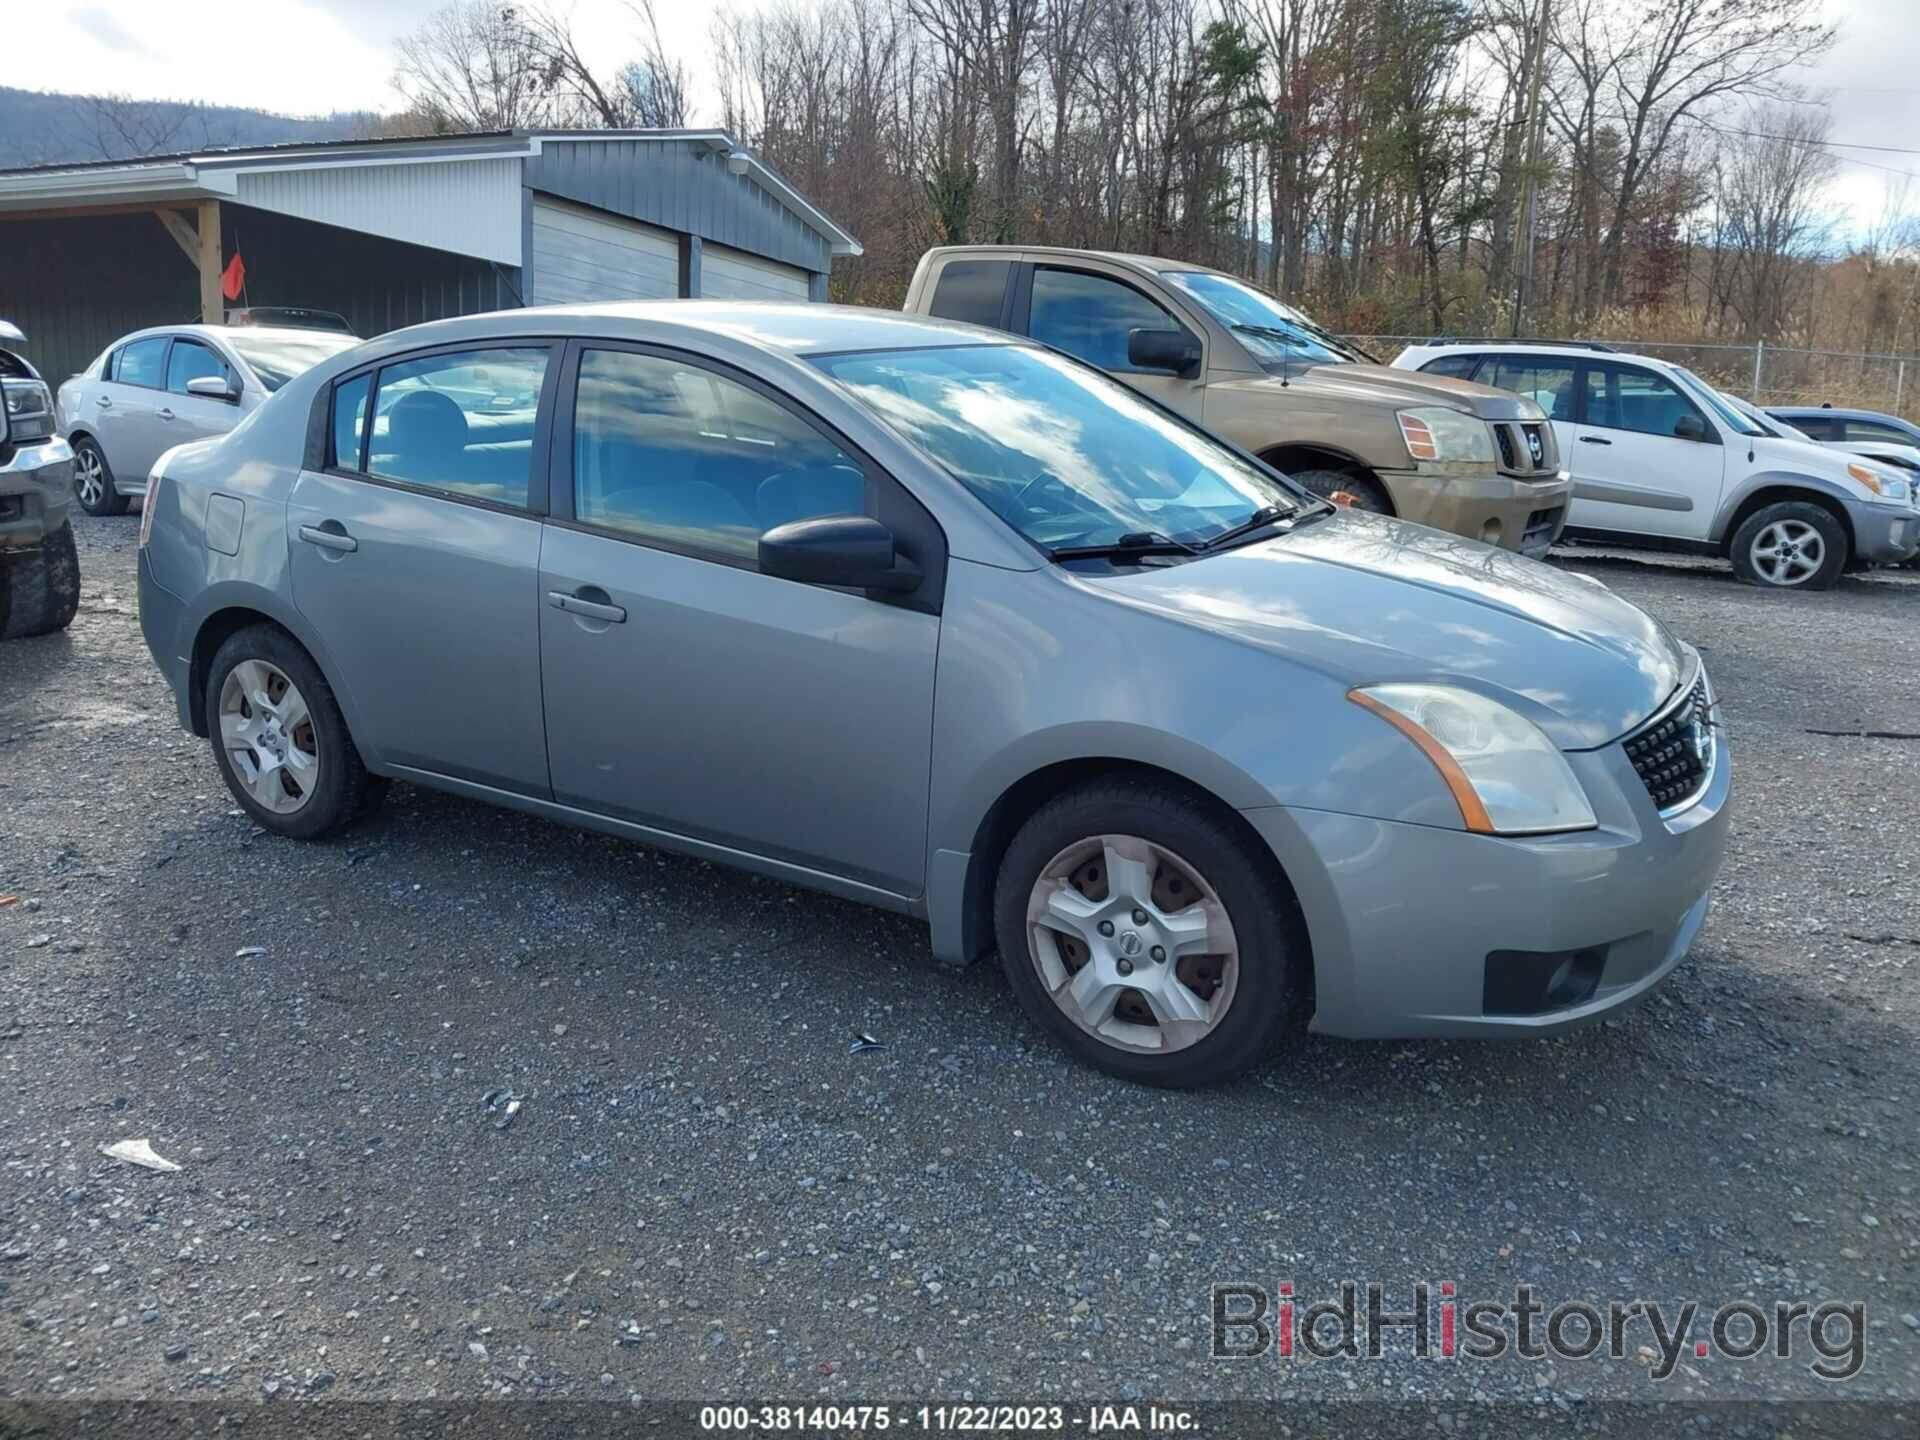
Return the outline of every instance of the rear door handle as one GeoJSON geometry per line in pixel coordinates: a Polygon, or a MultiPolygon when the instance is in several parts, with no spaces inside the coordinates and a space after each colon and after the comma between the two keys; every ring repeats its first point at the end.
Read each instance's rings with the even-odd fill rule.
{"type": "Polygon", "coordinates": [[[1613,442],[1609,439],[1602,437],[1588,435],[1579,437],[1582,443],[1606,446],[1610,446],[1613,442]]]}
{"type": "Polygon", "coordinates": [[[349,553],[357,550],[357,541],[342,529],[337,527],[337,522],[327,522],[337,528],[327,528],[302,524],[298,529],[299,538],[318,547],[342,553],[349,553]]]}
{"type": "Polygon", "coordinates": [[[112,404],[111,398],[105,395],[96,396],[96,405],[103,408],[109,408],[112,404]]]}
{"type": "Polygon", "coordinates": [[[609,623],[624,623],[627,618],[626,608],[605,601],[587,598],[588,593],[605,595],[594,587],[583,587],[582,592],[571,594],[550,590],[546,596],[550,605],[565,612],[609,623]]]}
{"type": "Polygon", "coordinates": [[[174,418],[174,413],[170,407],[162,407],[156,412],[159,419],[170,420],[174,418]]]}

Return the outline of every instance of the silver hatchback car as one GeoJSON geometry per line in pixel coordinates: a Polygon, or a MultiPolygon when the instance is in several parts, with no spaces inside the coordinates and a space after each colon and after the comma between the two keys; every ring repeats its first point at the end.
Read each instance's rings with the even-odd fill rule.
{"type": "Polygon", "coordinates": [[[1318,1030],[1348,1036],[1540,1034],[1640,998],[1680,961],[1702,921],[1727,831],[1731,766],[1699,655],[1599,584],[1451,535],[1331,506],[1090,367],[1002,333],[867,310],[677,302],[501,313],[430,324],[368,342],[293,379],[226,439],[172,450],[155,469],[140,562],[141,623],[153,654],[240,805],[271,832],[316,837],[352,819],[394,777],[694,854],[925,918],[936,957],[959,963],[997,947],[1019,1002],[1079,1055],[1119,1075],[1164,1085],[1218,1081],[1268,1054],[1305,1009],[1318,1030]]]}
{"type": "Polygon", "coordinates": [[[89,515],[119,515],[145,490],[149,469],[163,452],[175,445],[225,434],[283,384],[313,363],[359,344],[355,336],[308,329],[183,325],[132,332],[107,348],[85,370],[62,383],[57,394],[57,423],[74,452],[74,498],[89,515]]]}

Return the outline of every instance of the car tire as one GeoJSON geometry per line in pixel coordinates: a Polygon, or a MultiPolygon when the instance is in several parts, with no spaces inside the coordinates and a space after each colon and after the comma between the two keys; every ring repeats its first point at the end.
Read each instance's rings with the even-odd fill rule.
{"type": "Polygon", "coordinates": [[[1737,576],[1746,583],[1772,589],[1821,590],[1831,588],[1846,571],[1851,546],[1839,520],[1821,504],[1804,501],[1785,501],[1763,507],[1747,518],[1736,530],[1729,544],[1729,557],[1737,576]]]}
{"type": "Polygon", "coordinates": [[[238,631],[221,645],[208,669],[204,698],[208,733],[216,764],[230,792],[253,821],[274,834],[311,840],[343,826],[369,810],[385,788],[368,774],[330,685],[306,651],[282,629],[264,623],[238,631]]]}
{"type": "Polygon", "coordinates": [[[1121,1078],[1156,1086],[1187,1087],[1223,1082],[1271,1055],[1295,1031],[1311,965],[1304,926],[1290,892],[1263,845],[1215,805],[1178,783],[1144,777],[1113,777],[1078,785],[1047,802],[1025,821],[1004,853],[995,884],[995,930],[1002,962],[1012,989],[1027,1014],[1082,1060],[1121,1078]],[[1082,989],[1078,978],[1090,969],[1103,983],[1082,989]],[[1073,911],[1072,928],[1058,928],[1060,910],[1073,911]],[[1119,923],[1099,918],[1105,906],[1119,923]],[[1144,887],[1152,909],[1138,903],[1144,887]]]}
{"type": "Polygon", "coordinates": [[[74,499],[87,514],[101,517],[122,515],[129,509],[129,498],[118,493],[112,471],[103,452],[95,440],[86,435],[74,439],[74,499]]]}
{"type": "Polygon", "coordinates": [[[1396,513],[1385,488],[1370,476],[1346,471],[1326,469],[1312,469],[1288,473],[1293,480],[1321,498],[1343,507],[1391,516],[1396,513]]]}
{"type": "Polygon", "coordinates": [[[80,593],[80,574],[72,525],[63,522],[59,529],[31,549],[0,554],[0,640],[40,636],[67,628],[77,612],[80,593]]]}

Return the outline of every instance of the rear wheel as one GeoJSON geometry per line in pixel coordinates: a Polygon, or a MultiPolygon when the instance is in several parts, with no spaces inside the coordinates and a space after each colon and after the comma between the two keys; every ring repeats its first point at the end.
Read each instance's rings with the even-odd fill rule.
{"type": "Polygon", "coordinates": [[[1846,570],[1850,548],[1844,528],[1833,514],[1817,503],[1790,500],[1761,508],[1739,526],[1729,544],[1730,557],[1737,576],[1746,582],[1769,588],[1820,590],[1832,587],[1846,570]]]}
{"type": "Polygon", "coordinates": [[[130,500],[117,492],[112,472],[98,443],[89,436],[81,436],[74,440],[74,495],[81,507],[89,514],[97,516],[111,516],[126,513],[130,500]]]}
{"type": "Polygon", "coordinates": [[[1295,481],[1320,497],[1340,506],[1386,515],[1395,514],[1391,501],[1384,488],[1370,476],[1327,468],[1288,472],[1295,481]]]}
{"type": "Polygon", "coordinates": [[[1003,859],[995,889],[996,932],[1004,968],[1024,1009],[1082,1059],[1123,1078],[1164,1086],[1200,1086],[1233,1077],[1273,1051],[1292,1028],[1308,965],[1304,929],[1268,858],[1199,797],[1170,782],[1117,778],[1079,786],[1043,806],[1022,826],[1003,859]]]}
{"type": "Polygon", "coordinates": [[[75,542],[70,523],[63,523],[57,531],[45,537],[38,547],[22,551],[0,552],[0,640],[42,635],[66,628],[77,613],[80,591],[80,576],[75,542]]]}
{"type": "Polygon", "coordinates": [[[238,631],[222,644],[209,668],[204,709],[216,762],[231,793],[256,823],[275,833],[295,838],[315,838],[348,822],[378,799],[380,788],[367,773],[330,686],[306,652],[286,633],[267,624],[238,631]]]}

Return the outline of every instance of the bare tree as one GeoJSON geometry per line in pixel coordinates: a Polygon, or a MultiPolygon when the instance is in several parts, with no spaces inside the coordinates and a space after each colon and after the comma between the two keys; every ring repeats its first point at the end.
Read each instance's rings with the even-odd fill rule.
{"type": "Polygon", "coordinates": [[[1830,118],[1822,111],[1779,105],[1758,105],[1747,110],[1747,133],[1728,136],[1716,167],[1722,297],[1746,336],[1767,337],[1781,335],[1809,279],[1809,264],[1832,250],[1832,226],[1820,215],[1820,190],[1833,178],[1837,164],[1825,144],[1830,132],[1830,118]]]}
{"type": "Polygon", "coordinates": [[[457,0],[433,14],[421,28],[399,42],[393,83],[411,109],[439,130],[498,130],[553,123],[563,117],[566,98],[552,61],[523,15],[512,6],[487,0],[457,0]]]}

